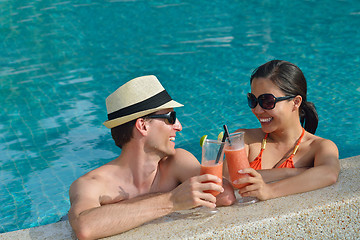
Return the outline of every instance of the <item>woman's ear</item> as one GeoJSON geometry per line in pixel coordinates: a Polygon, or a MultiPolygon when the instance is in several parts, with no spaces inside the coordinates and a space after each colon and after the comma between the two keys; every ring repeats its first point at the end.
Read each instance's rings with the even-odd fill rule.
{"type": "Polygon", "coordinates": [[[135,127],[140,134],[144,136],[148,135],[147,134],[148,126],[148,122],[143,118],[138,118],[135,123],[135,127]]]}
{"type": "Polygon", "coordinates": [[[302,102],[302,97],[299,95],[298,95],[293,99],[294,105],[294,110],[297,109],[299,109],[302,102]]]}

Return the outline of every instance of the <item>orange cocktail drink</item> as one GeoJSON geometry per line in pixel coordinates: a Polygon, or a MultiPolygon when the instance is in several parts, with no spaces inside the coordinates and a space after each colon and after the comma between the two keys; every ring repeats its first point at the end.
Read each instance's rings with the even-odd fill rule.
{"type": "Polygon", "coordinates": [[[237,180],[237,179],[246,177],[249,174],[242,174],[237,171],[250,167],[247,156],[246,155],[245,148],[244,148],[237,150],[225,149],[225,157],[227,162],[228,168],[228,170],[230,177],[231,182],[234,187],[239,189],[248,185],[250,185],[248,183],[244,184],[234,184],[233,181],[237,180]]]}
{"type": "MultiPolygon", "coordinates": [[[[203,163],[201,165],[200,175],[207,174],[211,174],[216,176],[222,179],[223,169],[223,162],[215,163],[215,160],[210,160],[203,163]]],[[[214,196],[217,196],[220,192],[212,190],[207,190],[203,192],[210,193],[214,196]]],[[[215,184],[217,184],[221,186],[223,182],[219,182],[215,184]]]]}
{"type": "Polygon", "coordinates": [[[230,177],[231,182],[234,187],[239,189],[250,184],[246,183],[248,184],[235,184],[233,183],[234,181],[245,177],[249,175],[247,174],[242,174],[237,171],[250,167],[248,159],[245,151],[244,142],[244,132],[238,132],[236,133],[230,134],[226,143],[224,153],[225,151],[225,156],[228,167],[228,170],[230,177]]]}
{"type": "MultiPolygon", "coordinates": [[[[222,180],[222,176],[223,172],[223,161],[224,151],[223,151],[225,143],[219,141],[206,139],[203,144],[202,147],[202,155],[201,166],[200,175],[209,174],[211,174],[216,176],[222,180]]],[[[217,196],[220,192],[212,190],[207,190],[203,192],[210,193],[214,196],[217,196]]],[[[215,184],[222,185],[222,181],[220,182],[215,184]]]]}

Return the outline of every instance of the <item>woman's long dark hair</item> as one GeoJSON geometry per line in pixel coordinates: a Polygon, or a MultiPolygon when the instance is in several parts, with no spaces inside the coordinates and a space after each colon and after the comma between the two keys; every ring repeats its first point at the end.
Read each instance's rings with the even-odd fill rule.
{"type": "Polygon", "coordinates": [[[314,134],[318,125],[318,116],[317,112],[313,103],[307,101],[307,85],[306,80],[300,68],[293,64],[289,62],[280,60],[273,60],[266,63],[255,69],[251,76],[250,81],[250,85],[254,78],[268,78],[286,94],[284,95],[300,95],[302,98],[302,102],[299,110],[300,116],[299,115],[301,124],[305,129],[307,131],[314,134]]]}

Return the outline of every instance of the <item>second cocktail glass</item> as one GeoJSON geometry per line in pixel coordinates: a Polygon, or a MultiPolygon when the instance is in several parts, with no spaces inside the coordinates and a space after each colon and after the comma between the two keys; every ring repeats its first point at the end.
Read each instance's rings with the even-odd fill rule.
{"type": "MultiPolygon", "coordinates": [[[[247,168],[250,168],[249,162],[245,151],[244,140],[244,132],[235,132],[237,133],[230,134],[226,141],[225,148],[225,156],[231,183],[235,188],[239,189],[250,184],[234,184],[233,182],[238,179],[246,177],[249,174],[242,174],[237,171],[247,168]]],[[[257,198],[251,197],[243,197],[237,202],[242,203],[253,203],[258,201],[257,198]]]]}

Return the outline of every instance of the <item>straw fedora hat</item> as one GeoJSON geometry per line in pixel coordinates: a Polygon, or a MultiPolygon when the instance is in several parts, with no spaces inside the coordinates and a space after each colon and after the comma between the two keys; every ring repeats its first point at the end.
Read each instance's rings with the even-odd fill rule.
{"type": "Polygon", "coordinates": [[[182,107],[183,105],[173,100],[155,76],[150,75],[136,78],[131,80],[120,87],[113,93],[106,98],[106,104],[108,116],[108,120],[103,123],[107,128],[112,128],[149,114],[164,109],[182,107]]]}

